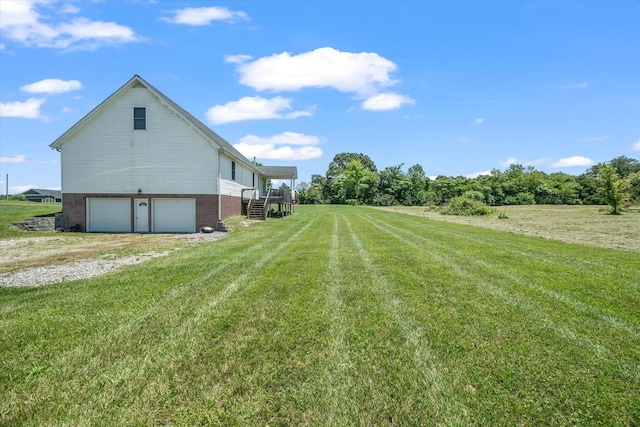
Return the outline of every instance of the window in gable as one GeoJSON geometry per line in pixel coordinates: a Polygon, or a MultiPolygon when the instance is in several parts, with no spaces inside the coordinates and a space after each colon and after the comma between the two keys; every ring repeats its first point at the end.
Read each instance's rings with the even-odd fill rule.
{"type": "Polygon", "coordinates": [[[134,129],[137,130],[142,130],[146,129],[146,108],[140,107],[134,107],[133,111],[133,115],[134,129]]]}
{"type": "Polygon", "coordinates": [[[236,177],[236,164],[233,160],[231,163],[231,179],[235,181],[236,177]]]}

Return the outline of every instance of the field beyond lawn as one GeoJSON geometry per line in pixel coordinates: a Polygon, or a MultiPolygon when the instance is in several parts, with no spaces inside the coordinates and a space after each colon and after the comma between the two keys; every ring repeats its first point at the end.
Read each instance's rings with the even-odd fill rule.
{"type": "Polygon", "coordinates": [[[607,213],[609,207],[589,205],[509,205],[495,208],[498,212],[508,218],[500,219],[498,214],[483,216],[468,216],[442,215],[437,210],[422,206],[409,207],[405,206],[381,207],[379,209],[419,216],[436,220],[476,226],[542,238],[600,247],[632,251],[640,253],[640,211],[627,211],[622,215],[611,215],[607,213]]]}
{"type": "Polygon", "coordinates": [[[301,206],[295,215],[236,228],[226,239],[189,247],[100,277],[35,288],[0,288],[0,425],[453,425],[559,425],[640,425],[640,262],[635,252],[559,242],[362,207],[334,206],[301,206]]]}

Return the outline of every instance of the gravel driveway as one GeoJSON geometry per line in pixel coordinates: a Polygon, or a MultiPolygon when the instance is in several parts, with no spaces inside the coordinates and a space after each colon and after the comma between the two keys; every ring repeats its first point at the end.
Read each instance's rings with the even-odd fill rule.
{"type": "MultiPolygon", "coordinates": [[[[53,263],[31,267],[21,268],[13,271],[0,274],[0,287],[33,286],[39,286],[98,276],[110,272],[127,265],[139,264],[154,258],[167,255],[175,250],[179,250],[179,247],[171,250],[161,251],[152,251],[124,256],[118,256],[114,254],[103,254],[62,263],[53,263]]],[[[0,240],[0,265],[13,265],[28,262],[38,263],[38,259],[48,258],[84,250],[89,246],[95,250],[97,244],[100,248],[100,239],[95,235],[90,236],[88,241],[68,238],[64,235],[0,240]]],[[[224,237],[226,233],[214,232],[191,234],[169,235],[167,239],[180,239],[185,242],[197,244],[213,241],[224,237]]],[[[105,249],[123,247],[139,237],[135,235],[120,235],[115,240],[111,239],[104,242],[101,248],[105,249]]]]}

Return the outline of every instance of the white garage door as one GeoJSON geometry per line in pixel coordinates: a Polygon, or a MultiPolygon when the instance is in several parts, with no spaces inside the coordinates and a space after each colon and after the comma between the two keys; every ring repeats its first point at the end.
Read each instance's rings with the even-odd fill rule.
{"type": "Polygon", "coordinates": [[[153,231],[157,233],[165,232],[170,233],[192,233],[196,231],[196,206],[195,199],[153,199],[152,205],[153,231]]]}
{"type": "Polygon", "coordinates": [[[131,200],[120,198],[87,198],[87,231],[94,232],[131,232],[131,200]]]}

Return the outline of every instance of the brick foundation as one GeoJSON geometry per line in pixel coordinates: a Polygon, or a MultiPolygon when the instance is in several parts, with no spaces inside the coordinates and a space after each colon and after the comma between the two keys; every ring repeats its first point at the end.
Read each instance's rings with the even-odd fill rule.
{"type": "MultiPolygon", "coordinates": [[[[131,231],[133,231],[135,210],[134,207],[134,200],[142,198],[152,199],[171,198],[186,198],[195,199],[196,205],[196,230],[200,230],[203,227],[213,227],[215,230],[218,220],[218,195],[186,194],[100,194],[78,193],[64,193],[63,196],[62,208],[65,215],[67,228],[79,231],[86,231],[86,216],[87,198],[91,197],[114,198],[121,198],[130,199],[132,208],[131,231]]],[[[226,196],[222,195],[220,202],[221,212],[221,220],[241,214],[242,205],[240,197],[226,196]]],[[[152,214],[150,210],[150,219],[152,214]]]]}

